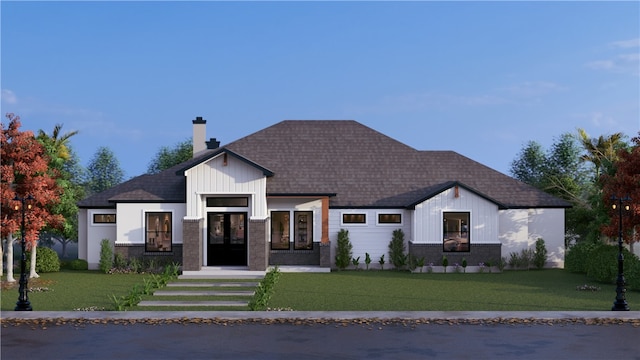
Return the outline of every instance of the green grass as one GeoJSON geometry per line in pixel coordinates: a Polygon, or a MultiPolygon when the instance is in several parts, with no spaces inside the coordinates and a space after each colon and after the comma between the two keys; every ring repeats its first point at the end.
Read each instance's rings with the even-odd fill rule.
{"type": "MultiPolygon", "coordinates": [[[[283,273],[275,288],[275,292],[269,304],[270,308],[287,308],[303,311],[321,310],[330,311],[512,311],[583,311],[610,310],[616,295],[614,285],[598,284],[587,281],[584,275],[570,273],[563,270],[543,270],[539,271],[507,271],[499,274],[493,273],[413,274],[405,272],[385,271],[348,271],[318,274],[303,274],[283,273]],[[602,289],[596,292],[579,291],[575,288],[586,283],[596,285],[602,289]]],[[[634,311],[640,306],[640,292],[627,292],[627,301],[634,311]]]]}
{"type": "MultiPolygon", "coordinates": [[[[595,283],[586,279],[584,275],[570,273],[564,270],[512,271],[496,274],[483,273],[413,274],[406,272],[361,270],[326,273],[282,273],[269,304],[270,308],[287,308],[304,311],[567,311],[609,311],[615,299],[615,285],[595,283]],[[601,287],[599,291],[577,291],[576,287],[585,284],[601,287]]],[[[40,279],[30,279],[29,287],[48,287],[51,291],[29,293],[29,299],[35,311],[69,311],[79,308],[97,307],[109,310],[114,309],[109,295],[121,296],[128,294],[135,284],[143,285],[145,274],[105,274],[95,271],[63,271],[58,273],[43,273],[40,279]]],[[[3,282],[0,309],[12,311],[18,298],[18,287],[9,288],[3,282]]],[[[248,308],[233,308],[135,307],[127,310],[171,311],[192,310],[244,310],[248,308]]],[[[640,291],[628,291],[627,301],[632,310],[640,310],[640,291]]],[[[232,301],[232,296],[223,298],[232,301]]]]}
{"type": "MultiPolygon", "coordinates": [[[[70,311],[76,309],[94,307],[112,310],[113,306],[110,295],[120,296],[128,294],[135,285],[144,283],[143,278],[150,275],[136,274],[106,274],[95,271],[63,271],[54,273],[42,273],[38,279],[29,279],[29,287],[49,288],[49,291],[41,292],[30,292],[28,296],[34,311],[70,311]]],[[[19,274],[15,274],[16,282],[12,287],[8,287],[3,278],[0,309],[4,311],[14,309],[19,296],[18,288],[19,274]]]]}

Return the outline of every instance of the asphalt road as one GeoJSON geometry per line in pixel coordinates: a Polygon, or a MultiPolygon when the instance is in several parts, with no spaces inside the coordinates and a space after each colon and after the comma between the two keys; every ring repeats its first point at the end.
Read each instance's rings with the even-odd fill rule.
{"type": "Polygon", "coordinates": [[[357,319],[335,320],[259,320],[255,321],[202,319],[146,320],[103,320],[34,319],[2,322],[1,345],[1,359],[267,359],[522,359],[640,359],[640,327],[637,322],[532,321],[527,319],[495,321],[421,320],[369,320],[357,319]]]}

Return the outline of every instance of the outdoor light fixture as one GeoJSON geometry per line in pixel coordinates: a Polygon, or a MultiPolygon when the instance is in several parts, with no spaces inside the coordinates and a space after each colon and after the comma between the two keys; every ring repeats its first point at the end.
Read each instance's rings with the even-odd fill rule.
{"type": "Polygon", "coordinates": [[[21,207],[21,246],[22,250],[21,265],[21,272],[19,284],[19,298],[16,304],[15,311],[31,311],[33,310],[28,299],[28,281],[26,271],[26,251],[25,228],[25,213],[26,209],[31,209],[31,203],[34,199],[30,194],[26,197],[19,197],[17,196],[12,200],[21,202],[20,204],[16,204],[14,208],[17,212],[21,207]]]}
{"type": "Polygon", "coordinates": [[[617,197],[615,195],[610,198],[613,202],[612,209],[618,209],[619,232],[618,245],[619,254],[618,252],[618,274],[616,283],[617,285],[616,290],[617,296],[611,311],[630,311],[629,307],[625,297],[626,290],[625,287],[625,281],[623,269],[623,264],[624,260],[622,251],[623,245],[622,209],[629,211],[630,207],[628,204],[623,206],[623,202],[628,202],[632,199],[627,195],[621,198],[617,197]]]}

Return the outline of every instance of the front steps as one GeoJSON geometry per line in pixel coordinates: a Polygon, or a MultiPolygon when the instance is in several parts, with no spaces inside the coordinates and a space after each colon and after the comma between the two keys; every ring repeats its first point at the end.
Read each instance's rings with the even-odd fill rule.
{"type": "Polygon", "coordinates": [[[213,309],[220,308],[220,310],[229,309],[238,310],[242,308],[248,309],[248,305],[255,292],[255,288],[263,277],[230,275],[224,276],[219,275],[214,278],[184,278],[181,276],[178,280],[168,283],[166,287],[155,291],[152,298],[141,301],[137,306],[147,308],[152,307],[155,311],[160,307],[180,307],[189,310],[202,308],[213,309]]]}

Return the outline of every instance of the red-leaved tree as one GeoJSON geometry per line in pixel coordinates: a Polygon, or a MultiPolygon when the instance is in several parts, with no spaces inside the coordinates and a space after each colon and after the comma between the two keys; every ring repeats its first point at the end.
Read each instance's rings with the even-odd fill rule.
{"type": "MultiPolygon", "coordinates": [[[[619,158],[615,165],[615,175],[611,176],[607,175],[603,175],[602,179],[603,183],[603,200],[604,204],[613,204],[612,197],[614,196],[618,198],[627,196],[631,197],[631,201],[623,202],[623,206],[628,205],[630,206],[629,212],[623,209],[622,224],[624,241],[629,244],[638,241],[638,236],[640,232],[640,131],[638,135],[632,139],[632,147],[628,150],[624,149],[619,151],[619,158]]],[[[603,234],[617,239],[619,230],[619,210],[614,210],[609,205],[611,222],[603,228],[603,234]]],[[[631,248],[633,252],[633,246],[631,248]]]]}
{"type": "Polygon", "coordinates": [[[13,244],[21,229],[22,215],[20,202],[13,199],[17,197],[25,198],[30,195],[34,198],[30,202],[31,208],[25,211],[25,239],[27,243],[27,248],[31,250],[31,268],[30,277],[39,277],[35,272],[36,247],[39,232],[45,225],[56,227],[62,224],[63,219],[62,215],[52,214],[49,210],[53,204],[59,202],[61,191],[48,169],[48,161],[42,145],[38,142],[31,131],[20,132],[20,118],[12,114],[7,114],[8,126],[1,124],[0,145],[0,191],[1,217],[0,238],[7,241],[7,281],[16,281],[13,277],[13,244]]]}

